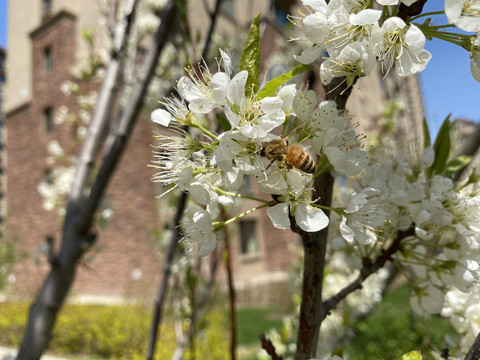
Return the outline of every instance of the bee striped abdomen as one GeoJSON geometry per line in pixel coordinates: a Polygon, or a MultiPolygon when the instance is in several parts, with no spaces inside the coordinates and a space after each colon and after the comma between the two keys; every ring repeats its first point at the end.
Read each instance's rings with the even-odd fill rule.
{"type": "Polygon", "coordinates": [[[285,155],[285,157],[288,163],[300,170],[307,173],[314,173],[316,165],[314,161],[310,155],[302,149],[300,145],[293,144],[288,146],[288,149],[285,155]]]}

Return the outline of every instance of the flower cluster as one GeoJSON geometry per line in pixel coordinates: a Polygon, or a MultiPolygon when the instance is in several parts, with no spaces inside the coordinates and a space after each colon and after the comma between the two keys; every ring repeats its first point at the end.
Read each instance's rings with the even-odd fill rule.
{"type": "MultiPolygon", "coordinates": [[[[443,289],[453,285],[463,291],[467,291],[480,279],[480,240],[478,231],[480,227],[480,216],[477,211],[480,206],[480,193],[478,183],[470,182],[455,185],[450,178],[439,175],[426,176],[433,161],[433,152],[431,148],[426,148],[420,160],[415,163],[410,163],[398,156],[395,162],[381,157],[367,167],[357,186],[363,189],[367,184],[381,191],[384,211],[388,212],[390,221],[384,229],[383,238],[377,240],[396,238],[395,232],[414,228],[414,234],[402,242],[402,250],[400,254],[395,255],[396,261],[402,264],[408,264],[416,278],[417,285],[411,300],[412,308],[419,313],[439,313],[443,304],[443,289]]],[[[351,231],[346,233],[354,238],[358,246],[363,246],[369,240],[351,231]]],[[[340,231],[346,240],[350,239],[345,233],[340,226],[340,231]]],[[[377,238],[373,233],[370,241],[377,238]]],[[[342,221],[343,226],[349,221],[342,221]]]]}
{"type": "MultiPolygon", "coordinates": [[[[323,1],[302,1],[308,12],[291,19],[302,31],[303,36],[313,43],[312,47],[303,51],[297,60],[306,64],[311,63],[321,56],[325,58],[321,65],[320,72],[321,79],[324,84],[328,84],[336,77],[346,77],[346,81],[350,86],[356,76],[364,76],[370,74],[376,62],[377,58],[385,64],[387,73],[393,65],[399,75],[406,76],[420,72],[426,67],[431,57],[430,53],[424,49],[425,37],[420,29],[412,24],[407,24],[399,17],[391,16],[386,19],[382,18],[382,10],[371,9],[368,1],[347,1],[333,0],[329,2],[323,1]]],[[[391,5],[386,1],[376,1],[381,5],[391,5]]]]}
{"type": "Polygon", "coordinates": [[[281,229],[290,228],[292,218],[303,231],[311,232],[320,230],[328,225],[329,220],[322,210],[314,203],[309,185],[313,177],[321,171],[333,170],[337,173],[352,176],[358,174],[368,162],[367,154],[360,148],[358,136],[343,115],[338,112],[333,101],[323,101],[319,103],[314,92],[298,90],[295,85],[287,85],[279,88],[268,96],[262,90],[254,92],[247,80],[249,75],[246,70],[234,73],[229,56],[222,52],[218,72],[212,74],[205,66],[200,73],[192,71],[178,81],[177,88],[180,98],[165,99],[164,109],[157,109],[152,114],[153,121],[167,128],[156,134],[159,143],[153,166],[159,170],[152,179],[167,187],[166,192],[176,188],[188,192],[199,206],[189,208],[184,219],[183,228],[190,252],[205,256],[215,248],[217,230],[230,222],[214,222],[219,214],[218,205],[230,205],[235,197],[249,197],[238,192],[246,175],[256,179],[259,187],[264,193],[272,195],[273,200],[255,199],[264,204],[248,212],[238,215],[232,221],[258,208],[269,207],[267,212],[274,226],[281,229]],[[322,166],[315,166],[315,162],[304,146],[299,144],[308,141],[321,160],[322,166]],[[212,114],[221,119],[222,133],[208,117],[212,114]],[[189,131],[184,130],[181,126],[189,126],[189,131]]]}
{"type": "Polygon", "coordinates": [[[444,306],[441,313],[443,317],[447,317],[457,332],[463,335],[463,336],[460,342],[460,350],[466,354],[474,342],[480,330],[480,288],[478,285],[467,292],[462,291],[455,287],[454,287],[446,293],[444,306]]]}
{"type": "MultiPolygon", "coordinates": [[[[320,57],[324,59],[320,67],[320,78],[325,85],[329,84],[333,78],[344,77],[350,87],[356,77],[369,75],[379,59],[387,74],[393,66],[400,76],[407,76],[424,71],[432,56],[425,48],[425,34],[453,42],[470,49],[472,60],[472,74],[478,79],[478,41],[464,45],[465,35],[452,35],[444,31],[436,31],[446,26],[430,25],[429,21],[423,24],[414,24],[410,18],[403,19],[397,15],[398,0],[376,0],[376,5],[371,1],[360,0],[354,1],[332,0],[328,2],[324,0],[303,0],[305,11],[289,18],[302,31],[297,40],[309,40],[313,45],[302,52],[296,59],[301,63],[310,64],[320,57]],[[383,6],[383,10],[377,9],[383,6]]],[[[469,32],[478,32],[480,28],[480,9],[477,0],[445,0],[445,10],[449,23],[469,32]]],[[[416,0],[400,1],[407,6],[413,4],[416,0]]]]}

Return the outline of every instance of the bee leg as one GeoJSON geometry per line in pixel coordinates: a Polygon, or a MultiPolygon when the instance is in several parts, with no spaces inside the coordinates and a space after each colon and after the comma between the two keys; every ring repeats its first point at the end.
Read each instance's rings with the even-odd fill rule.
{"type": "Polygon", "coordinates": [[[267,171],[271,166],[275,160],[276,159],[272,159],[269,164],[265,169],[264,171],[267,171]]]}

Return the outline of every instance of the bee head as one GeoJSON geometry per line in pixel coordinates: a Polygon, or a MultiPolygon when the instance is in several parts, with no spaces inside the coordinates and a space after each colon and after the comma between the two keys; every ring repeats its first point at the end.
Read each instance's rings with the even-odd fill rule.
{"type": "Polygon", "coordinates": [[[259,152],[260,156],[264,156],[265,158],[266,154],[266,148],[267,144],[268,143],[264,142],[262,144],[259,152]]]}

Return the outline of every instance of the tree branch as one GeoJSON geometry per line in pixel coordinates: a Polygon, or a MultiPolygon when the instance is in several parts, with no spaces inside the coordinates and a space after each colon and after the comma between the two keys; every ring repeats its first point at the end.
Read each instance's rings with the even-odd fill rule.
{"type": "Polygon", "coordinates": [[[173,229],[164,262],[164,265],[161,282],[158,295],[155,301],[154,309],[151,328],[149,335],[148,350],[146,360],[152,360],[154,357],[156,344],[158,336],[158,327],[161,322],[163,313],[164,305],[168,291],[168,283],[170,278],[175,252],[179,237],[179,227],[183,214],[188,196],[186,192],[182,192],[180,198],[175,217],[173,229]]]}
{"type": "MultiPolygon", "coordinates": [[[[299,325],[297,337],[297,347],[296,360],[306,360],[315,357],[318,343],[319,332],[321,323],[327,314],[322,302],[323,280],[328,233],[328,227],[316,233],[303,232],[298,229],[292,229],[301,234],[304,248],[304,266],[302,286],[302,301],[300,306],[299,325]]],[[[318,198],[317,203],[324,206],[331,207],[334,179],[328,171],[314,179],[314,194],[318,198]]],[[[326,90],[326,99],[335,101],[339,111],[344,110],[348,98],[351,92],[351,87],[346,88],[346,81],[342,78],[335,78],[329,85],[326,90]]],[[[330,211],[324,211],[329,218],[330,211]]]]}
{"type": "Polygon", "coordinates": [[[384,267],[387,262],[392,259],[392,255],[401,249],[401,241],[410,236],[415,234],[413,227],[405,231],[399,233],[397,237],[386,249],[382,251],[380,255],[374,262],[363,266],[358,277],[332,297],[323,303],[323,306],[325,310],[325,315],[328,315],[329,312],[336,307],[341,300],[354,291],[361,288],[364,281],[371,275],[376,272],[381,268],[384,267]]]}
{"type": "MultiPolygon", "coordinates": [[[[230,247],[230,242],[229,235],[227,227],[224,227],[225,255],[225,264],[227,275],[227,281],[229,298],[230,312],[230,360],[236,360],[236,345],[237,341],[236,330],[236,308],[235,310],[236,297],[234,283],[233,279],[232,262],[232,255],[230,247]]],[[[223,221],[227,221],[227,216],[225,211],[222,207],[221,212],[223,221]]]]}
{"type": "MultiPolygon", "coordinates": [[[[300,306],[299,325],[297,337],[297,347],[296,360],[306,360],[314,357],[315,355],[318,342],[319,330],[322,318],[324,318],[323,311],[320,306],[321,304],[323,285],[323,277],[328,231],[328,227],[316,233],[301,232],[304,251],[304,266],[302,286],[302,301],[300,306]]],[[[329,173],[325,173],[315,179],[314,183],[315,195],[320,198],[317,202],[325,206],[330,206],[332,197],[334,179],[329,173]]],[[[329,216],[329,211],[325,211],[326,215],[329,216]]]]}
{"type": "Polygon", "coordinates": [[[480,359],[480,333],[479,333],[476,338],[473,345],[472,346],[467,354],[465,358],[465,360],[476,360],[480,359]]]}
{"type": "Polygon", "coordinates": [[[79,206],[79,203],[83,196],[87,181],[94,164],[95,158],[98,153],[104,139],[110,122],[111,112],[118,90],[118,79],[121,71],[125,53],[137,3],[137,0],[129,0],[125,8],[125,15],[121,23],[116,28],[116,32],[110,61],[98,97],[92,120],[79,157],[75,175],[68,198],[67,213],[69,207],[74,207],[79,206]]]}
{"type": "Polygon", "coordinates": [[[96,210],[110,178],[116,167],[125,148],[127,141],[130,136],[134,124],[136,120],[148,87],[153,76],[159,56],[168,39],[171,32],[173,30],[176,17],[176,1],[170,0],[162,12],[160,25],[154,35],[153,41],[147,54],[138,78],[138,81],[130,96],[130,100],[122,115],[112,143],[104,160],[93,185],[85,207],[86,216],[83,226],[86,227],[90,225],[96,210]]]}
{"type": "Polygon", "coordinates": [[[283,360],[283,358],[279,355],[276,352],[276,350],[273,344],[270,340],[266,338],[265,334],[261,334],[260,336],[261,344],[262,348],[271,356],[272,360],[283,360]]]}

